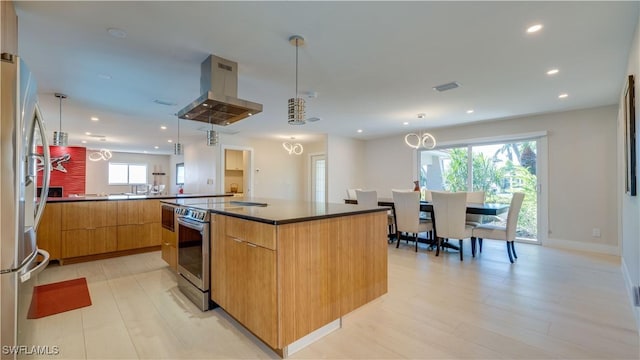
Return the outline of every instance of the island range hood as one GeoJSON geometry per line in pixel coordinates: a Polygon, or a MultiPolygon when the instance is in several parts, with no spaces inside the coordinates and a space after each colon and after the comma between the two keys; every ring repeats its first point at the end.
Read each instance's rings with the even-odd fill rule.
{"type": "Polygon", "coordinates": [[[257,103],[237,98],[237,84],[238,80],[237,63],[210,54],[201,65],[201,76],[200,80],[201,96],[178,112],[177,116],[182,119],[194,120],[224,126],[228,125],[256,114],[262,112],[263,106],[257,103]]]}

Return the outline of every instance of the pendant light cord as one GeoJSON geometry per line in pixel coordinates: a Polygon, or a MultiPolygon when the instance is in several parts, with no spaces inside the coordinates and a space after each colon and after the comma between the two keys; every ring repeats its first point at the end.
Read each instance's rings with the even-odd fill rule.
{"type": "Polygon", "coordinates": [[[62,132],[61,128],[62,110],[62,96],[60,96],[59,99],[59,132],[62,132]]]}
{"type": "Polygon", "coordinates": [[[177,139],[177,143],[180,143],[180,122],[179,124],[180,118],[178,118],[178,124],[177,139]]]}
{"type": "Polygon", "coordinates": [[[299,46],[298,45],[299,39],[296,38],[296,73],[295,78],[296,76],[295,93],[295,97],[297,100],[298,96],[298,50],[299,46]]]}

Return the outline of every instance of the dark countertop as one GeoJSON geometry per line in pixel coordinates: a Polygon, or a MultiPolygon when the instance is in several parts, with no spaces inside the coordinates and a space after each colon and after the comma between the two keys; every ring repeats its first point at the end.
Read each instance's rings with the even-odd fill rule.
{"type": "Polygon", "coordinates": [[[203,199],[199,202],[195,199],[171,201],[162,201],[171,204],[191,207],[229,216],[275,225],[346,216],[375,212],[387,211],[389,207],[370,207],[359,205],[336,203],[321,203],[278,199],[258,198],[233,197],[221,199],[203,199]],[[268,206],[244,206],[236,202],[244,201],[266,203],[268,206]]]}
{"type": "Polygon", "coordinates": [[[227,194],[180,194],[158,195],[133,195],[120,194],[116,195],[107,195],[103,196],[95,195],[75,196],[65,197],[47,197],[47,203],[66,202],[96,201],[125,200],[136,200],[159,199],[161,200],[166,199],[182,199],[199,198],[232,197],[227,194]]]}

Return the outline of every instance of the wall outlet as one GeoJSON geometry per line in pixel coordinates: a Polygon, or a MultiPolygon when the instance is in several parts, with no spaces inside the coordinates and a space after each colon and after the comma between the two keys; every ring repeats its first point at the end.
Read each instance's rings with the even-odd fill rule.
{"type": "Polygon", "coordinates": [[[210,178],[208,180],[207,178],[207,183],[208,185],[212,185],[214,182],[214,180],[210,178]]]}
{"type": "Polygon", "coordinates": [[[601,237],[601,233],[600,228],[593,228],[592,231],[592,236],[595,237],[599,238],[601,237]]]}

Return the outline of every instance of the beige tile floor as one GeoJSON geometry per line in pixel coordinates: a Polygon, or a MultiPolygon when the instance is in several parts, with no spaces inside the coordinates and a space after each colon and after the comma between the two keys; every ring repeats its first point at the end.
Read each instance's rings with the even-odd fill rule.
{"type": "MultiPolygon", "coordinates": [[[[619,261],[616,257],[566,251],[533,245],[516,244],[519,260],[513,265],[508,262],[504,243],[485,241],[484,252],[474,259],[465,252],[465,262],[460,262],[456,252],[444,253],[437,257],[423,247],[415,254],[413,246],[389,247],[389,293],[344,317],[343,327],[297,353],[291,358],[308,359],[322,358],[395,359],[403,358],[446,359],[474,358],[487,359],[640,359],[639,339],[622,278],[619,261]]],[[[202,313],[177,290],[175,276],[161,259],[159,252],[63,266],[51,265],[37,279],[42,284],[80,277],[87,277],[93,306],[30,321],[26,329],[33,344],[59,346],[61,351],[55,358],[74,359],[229,359],[278,358],[275,354],[219,309],[202,313]]]]}

